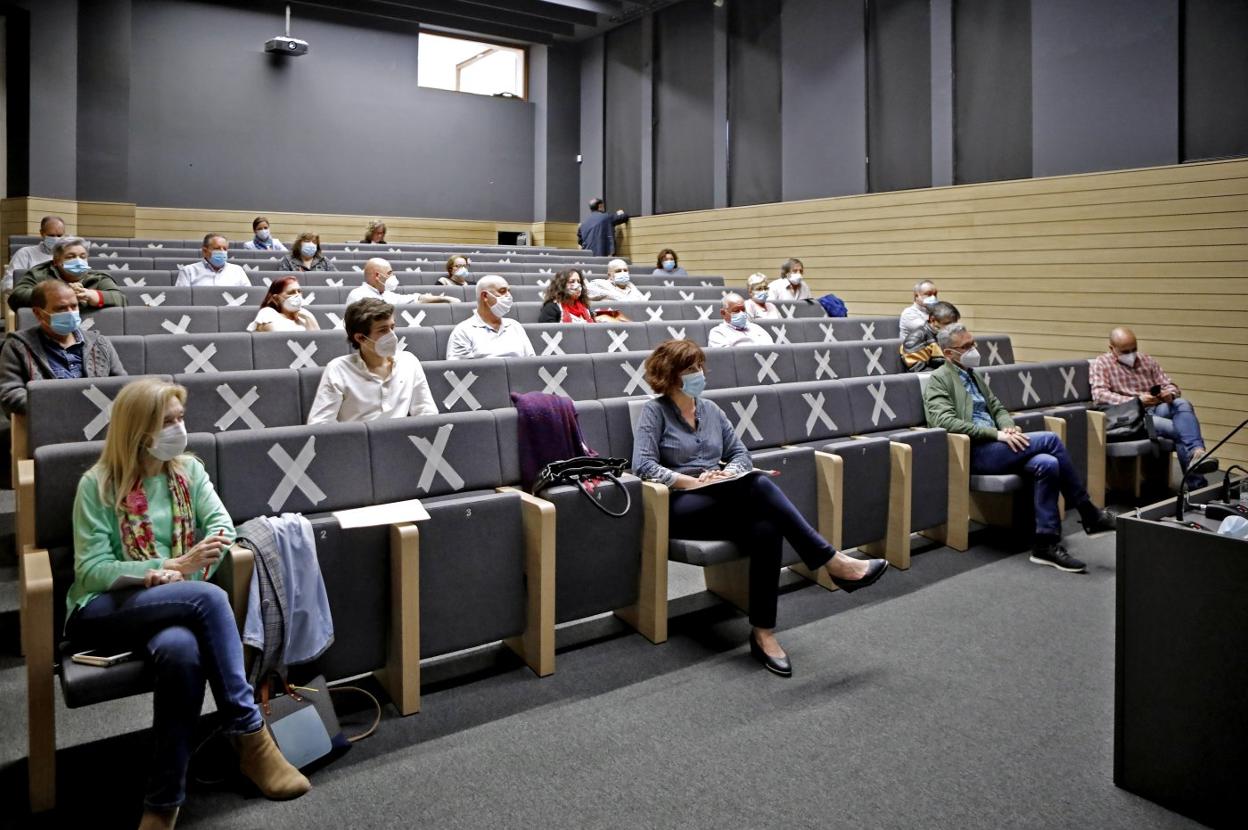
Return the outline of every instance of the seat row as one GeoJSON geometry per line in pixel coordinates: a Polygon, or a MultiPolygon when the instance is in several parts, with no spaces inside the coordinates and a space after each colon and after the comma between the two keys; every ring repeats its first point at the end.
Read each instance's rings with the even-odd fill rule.
{"type": "MultiPolygon", "coordinates": [[[[473,267],[480,269],[496,265],[519,264],[556,268],[574,265],[582,265],[603,270],[613,257],[596,257],[584,252],[571,252],[547,255],[490,253],[468,254],[452,254],[448,252],[428,252],[385,249],[362,250],[358,249],[334,250],[322,246],[322,254],[335,261],[362,265],[370,257],[380,257],[390,260],[413,261],[443,267],[450,256],[465,256],[473,267]]],[[[141,258],[180,259],[184,261],[194,261],[202,257],[202,248],[197,245],[192,248],[90,247],[89,254],[91,258],[106,261],[141,258]]],[[[290,251],[253,250],[235,248],[230,251],[230,258],[236,262],[278,261],[289,255],[290,251]]],[[[654,266],[647,266],[647,274],[654,266]]]]}
{"type": "MultiPolygon", "coordinates": [[[[452,254],[463,255],[523,255],[579,257],[606,261],[608,257],[594,257],[587,250],[549,246],[487,245],[483,244],[394,242],[382,243],[323,242],[323,250],[350,252],[376,252],[380,255],[397,252],[418,252],[422,255],[448,257],[452,254]]],[[[155,250],[173,249],[199,251],[202,245],[202,238],[173,240],[168,239],[98,237],[88,239],[91,249],[132,249],[155,250]]],[[[41,236],[29,235],[9,235],[10,250],[40,243],[41,236]]],[[[239,238],[230,242],[231,249],[245,250],[246,238],[239,238]]]]}
{"type": "MultiPolygon", "coordinates": [[[[148,256],[129,256],[91,255],[88,260],[96,270],[107,271],[148,270],[174,270],[200,260],[203,256],[198,251],[185,255],[152,257],[148,256]]],[[[576,267],[584,274],[592,278],[606,275],[606,266],[602,264],[587,264],[572,262],[503,261],[472,264],[476,274],[495,273],[504,275],[530,273],[552,274],[563,268],[576,267]]],[[[388,260],[396,272],[428,273],[438,276],[446,275],[445,262],[409,257],[388,260]]],[[[281,258],[250,258],[238,257],[231,260],[248,273],[281,271],[281,258]]],[[[361,271],[366,258],[332,256],[327,258],[334,271],[361,271]]],[[[689,276],[674,279],[689,280],[689,276]]]]}

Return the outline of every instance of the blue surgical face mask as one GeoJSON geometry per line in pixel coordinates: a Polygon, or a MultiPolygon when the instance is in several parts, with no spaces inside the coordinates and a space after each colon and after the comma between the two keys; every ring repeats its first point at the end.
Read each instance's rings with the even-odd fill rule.
{"type": "Polygon", "coordinates": [[[662,266],[664,270],[670,271],[674,270],[676,266],[676,262],[673,260],[663,260],[662,266]]]}
{"type": "Polygon", "coordinates": [[[731,314],[729,322],[731,326],[740,330],[744,330],[748,327],[749,319],[748,314],[743,310],[731,314]]]}
{"type": "Polygon", "coordinates": [[[65,336],[73,333],[80,327],[81,319],[78,310],[70,311],[56,312],[49,314],[49,324],[52,330],[58,335],[65,336]]]}
{"type": "Polygon", "coordinates": [[[266,242],[271,238],[271,234],[269,229],[267,228],[256,231],[255,235],[257,239],[261,241],[266,242]]]}
{"type": "Polygon", "coordinates": [[[226,251],[222,250],[213,250],[209,257],[209,261],[214,267],[221,268],[228,262],[228,255],[226,251]]]}
{"type": "Polygon", "coordinates": [[[696,399],[704,393],[706,386],[706,377],[704,371],[698,371],[681,376],[682,392],[696,399]]]}
{"type": "Polygon", "coordinates": [[[306,258],[311,258],[317,253],[317,244],[305,242],[301,244],[300,249],[302,255],[306,258]]]}
{"type": "Polygon", "coordinates": [[[61,236],[53,236],[49,235],[41,241],[41,245],[44,251],[50,254],[52,253],[55,246],[62,238],[61,236]]]}
{"type": "Polygon", "coordinates": [[[79,276],[89,271],[90,267],[87,260],[78,258],[70,259],[64,261],[62,266],[64,270],[72,274],[79,276]]]}
{"type": "Polygon", "coordinates": [[[467,279],[471,275],[469,269],[466,267],[461,266],[454,271],[454,276],[455,276],[461,279],[467,279]]]}
{"type": "Polygon", "coordinates": [[[762,290],[756,291],[752,295],[755,302],[761,305],[766,303],[768,295],[767,290],[762,290]]]}
{"type": "Polygon", "coordinates": [[[613,282],[618,286],[623,286],[628,284],[631,279],[630,273],[627,271],[618,271],[613,276],[613,282]]]}

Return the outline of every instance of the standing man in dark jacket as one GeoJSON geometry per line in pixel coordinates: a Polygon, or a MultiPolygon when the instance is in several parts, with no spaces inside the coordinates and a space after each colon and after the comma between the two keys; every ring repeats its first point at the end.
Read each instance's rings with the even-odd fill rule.
{"type": "Polygon", "coordinates": [[[70,288],[77,298],[79,308],[84,312],[92,312],[101,308],[126,306],[126,299],[114,281],[107,273],[91,270],[89,266],[86,241],[78,237],[67,237],[58,242],[53,250],[52,261],[35,266],[18,279],[8,299],[10,307],[15,310],[32,305],[32,293],[36,285],[46,280],[55,280],[70,288]]]}
{"type": "Polygon", "coordinates": [[[9,334],[0,350],[0,405],[7,414],[25,414],[27,410],[27,383],[33,380],[127,375],[113,346],[100,334],[80,329],[78,298],[73,289],[60,280],[49,279],[39,283],[32,290],[31,303],[39,322],[37,326],[9,334]]]}
{"type": "Polygon", "coordinates": [[[622,210],[618,210],[612,215],[607,215],[605,202],[599,197],[589,201],[590,214],[578,227],[577,237],[579,246],[590,251],[596,256],[613,256],[615,252],[615,226],[628,221],[630,216],[622,210]]]}

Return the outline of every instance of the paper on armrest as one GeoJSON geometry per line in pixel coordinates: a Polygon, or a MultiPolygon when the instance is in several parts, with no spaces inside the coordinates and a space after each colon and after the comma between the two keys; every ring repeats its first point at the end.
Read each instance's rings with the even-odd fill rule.
{"type": "Polygon", "coordinates": [[[727,482],[732,481],[752,475],[762,475],[770,477],[778,477],[780,474],[779,470],[758,468],[753,468],[749,470],[740,472],[732,476],[713,479],[700,482],[684,489],[685,492],[708,487],[727,482]]]}
{"type": "Polygon", "coordinates": [[[418,498],[409,500],[336,511],[332,513],[342,529],[346,529],[407,522],[428,520],[430,517],[418,498]]]}

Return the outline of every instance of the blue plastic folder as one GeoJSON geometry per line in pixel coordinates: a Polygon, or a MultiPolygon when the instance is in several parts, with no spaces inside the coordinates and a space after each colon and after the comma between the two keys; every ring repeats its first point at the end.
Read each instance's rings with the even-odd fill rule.
{"type": "Polygon", "coordinates": [[[319,715],[314,707],[309,705],[295,711],[279,720],[270,723],[270,728],[276,742],[284,757],[295,767],[301,769],[331,752],[332,748],[331,740],[319,715]]]}

